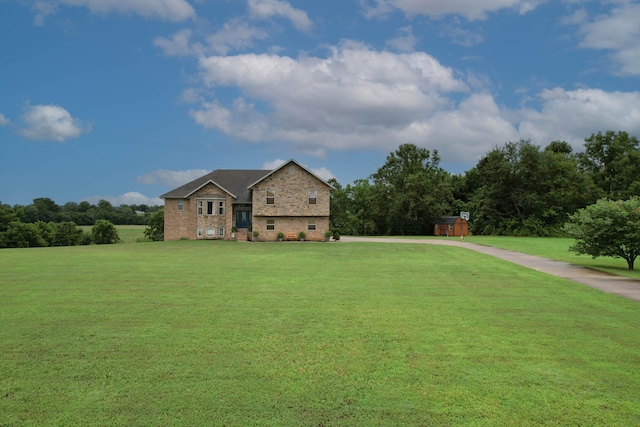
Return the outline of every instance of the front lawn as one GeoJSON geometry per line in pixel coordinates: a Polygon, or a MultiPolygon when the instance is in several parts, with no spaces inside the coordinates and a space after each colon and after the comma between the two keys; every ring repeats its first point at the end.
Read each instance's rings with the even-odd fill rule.
{"type": "Polygon", "coordinates": [[[0,251],[0,344],[0,425],[124,425],[387,426],[418,425],[440,426],[551,425],[628,426],[640,423],[640,312],[638,303],[459,248],[412,244],[356,243],[248,243],[217,241],[183,241],[159,243],[52,248],[8,249],[0,251]]]}

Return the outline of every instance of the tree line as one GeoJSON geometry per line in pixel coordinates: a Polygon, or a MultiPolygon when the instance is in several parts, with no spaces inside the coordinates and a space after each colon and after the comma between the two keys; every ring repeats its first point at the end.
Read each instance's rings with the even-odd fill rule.
{"type": "MultiPolygon", "coordinates": [[[[148,225],[158,221],[157,216],[163,217],[162,207],[144,205],[121,205],[115,208],[109,201],[101,200],[96,206],[84,201],[79,203],[71,202],[59,206],[51,198],[36,198],[31,205],[17,205],[11,206],[0,203],[0,248],[44,247],[49,246],[68,246],[94,244],[117,243],[119,239],[114,225],[148,225]],[[84,231],[78,226],[92,226],[91,231],[84,231]]],[[[147,236],[151,240],[157,240],[157,231],[147,236]]]]}
{"type": "Polygon", "coordinates": [[[146,225],[151,214],[162,208],[162,206],[150,206],[145,204],[135,205],[127,205],[113,206],[108,200],[100,200],[97,205],[84,201],[77,203],[72,201],[60,206],[50,198],[45,197],[34,199],[32,204],[11,206],[0,203],[0,210],[13,213],[21,223],[35,223],[39,221],[60,223],[65,222],[72,222],[80,226],[93,226],[97,220],[106,220],[116,225],[146,225]]]}
{"type": "Polygon", "coordinates": [[[329,182],[336,188],[331,197],[331,226],[342,234],[367,235],[430,235],[437,218],[458,214],[462,211],[470,212],[470,232],[481,235],[556,236],[565,234],[564,225],[572,214],[600,199],[623,200],[640,195],[640,145],[638,139],[624,131],[593,134],[585,140],[583,152],[574,152],[571,146],[563,141],[553,141],[543,148],[527,140],[506,143],[493,149],[484,155],[472,169],[461,175],[451,174],[442,168],[437,150],[432,151],[406,143],[387,156],[385,164],[369,177],[344,186],[334,179],[329,182]]]}

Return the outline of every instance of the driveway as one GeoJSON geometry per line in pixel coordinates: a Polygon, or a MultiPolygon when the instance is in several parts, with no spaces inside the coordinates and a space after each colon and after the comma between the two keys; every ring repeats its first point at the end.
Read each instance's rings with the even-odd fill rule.
{"type": "Polygon", "coordinates": [[[379,238],[366,238],[342,236],[340,242],[371,242],[428,244],[461,247],[495,257],[542,272],[570,280],[609,293],[640,302],[640,281],[625,277],[613,275],[568,263],[516,252],[508,250],[453,240],[423,239],[379,238]]]}

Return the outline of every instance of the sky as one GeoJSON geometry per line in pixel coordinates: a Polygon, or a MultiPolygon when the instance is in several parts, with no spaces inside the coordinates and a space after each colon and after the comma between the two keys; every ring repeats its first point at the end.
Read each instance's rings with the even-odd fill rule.
{"type": "Polygon", "coordinates": [[[568,141],[578,152],[592,133],[623,130],[640,137],[640,1],[537,0],[0,0],[0,203],[29,205],[36,197],[49,197],[58,203],[107,200],[114,204],[163,204],[157,196],[215,169],[272,169],[292,157],[323,178],[336,178],[343,186],[368,177],[384,165],[387,156],[405,142],[439,152],[442,167],[453,173],[465,173],[488,151],[507,142],[528,139],[542,147],[555,140],[568,141]]]}

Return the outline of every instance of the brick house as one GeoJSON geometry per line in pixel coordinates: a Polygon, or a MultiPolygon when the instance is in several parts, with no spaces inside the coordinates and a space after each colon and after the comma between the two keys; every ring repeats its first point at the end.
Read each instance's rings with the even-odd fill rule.
{"type": "Polygon", "coordinates": [[[165,240],[202,239],[246,240],[251,238],[251,230],[258,232],[260,241],[276,241],[278,231],[287,234],[305,232],[307,240],[323,240],[325,232],[329,230],[330,198],[331,185],[292,159],[273,170],[216,170],[169,192],[159,197],[165,200],[165,240]]]}
{"type": "Polygon", "coordinates": [[[447,216],[449,217],[441,218],[437,219],[434,225],[434,236],[468,236],[468,222],[467,220],[457,216],[447,216]]]}

